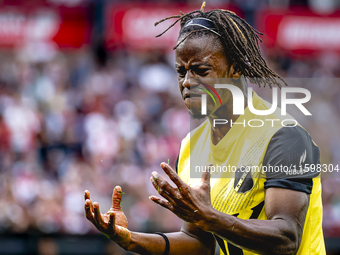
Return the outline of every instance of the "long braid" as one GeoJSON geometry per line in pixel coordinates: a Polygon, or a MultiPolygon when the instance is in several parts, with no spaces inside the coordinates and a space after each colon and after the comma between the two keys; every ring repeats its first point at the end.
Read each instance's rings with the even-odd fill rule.
{"type": "MultiPolygon", "coordinates": [[[[253,83],[266,86],[268,84],[269,86],[276,85],[281,88],[282,87],[281,83],[288,85],[281,77],[268,67],[260,52],[259,41],[262,42],[260,37],[261,33],[252,27],[244,20],[232,12],[227,10],[217,9],[205,12],[204,12],[202,7],[201,10],[197,10],[186,14],[183,13],[163,19],[155,24],[156,25],[166,20],[177,18],[175,22],[167,28],[164,32],[157,36],[158,37],[162,35],[166,32],[178,22],[180,21],[181,30],[182,29],[188,20],[201,17],[209,19],[213,22],[220,37],[219,37],[227,55],[233,63],[235,63],[240,72],[253,83]],[[278,78],[281,82],[277,81],[278,78]]],[[[192,34],[201,33],[205,30],[208,31],[208,29],[198,29],[191,31],[180,31],[180,37],[186,34],[183,39],[180,40],[174,48],[175,49],[192,34]]]]}

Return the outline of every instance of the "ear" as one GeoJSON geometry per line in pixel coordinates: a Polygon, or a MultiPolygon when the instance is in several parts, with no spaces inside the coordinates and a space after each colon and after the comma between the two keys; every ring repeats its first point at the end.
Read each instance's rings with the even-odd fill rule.
{"type": "Polygon", "coordinates": [[[242,74],[238,68],[237,68],[235,63],[234,62],[231,66],[230,64],[229,70],[228,77],[234,79],[238,79],[240,78],[242,74]]]}

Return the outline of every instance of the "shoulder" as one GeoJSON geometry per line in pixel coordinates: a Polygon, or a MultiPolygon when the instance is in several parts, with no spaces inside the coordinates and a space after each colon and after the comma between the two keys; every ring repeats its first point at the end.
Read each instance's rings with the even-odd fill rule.
{"type": "Polygon", "coordinates": [[[313,178],[317,177],[319,173],[310,169],[311,165],[315,166],[320,163],[320,153],[318,148],[306,130],[299,126],[286,126],[277,131],[269,142],[263,161],[263,166],[265,167],[267,180],[265,184],[265,188],[275,187],[291,189],[305,192],[310,194],[313,186],[313,178]]]}
{"type": "Polygon", "coordinates": [[[277,131],[273,136],[270,141],[267,148],[263,162],[263,166],[264,165],[275,162],[284,164],[289,163],[293,163],[301,165],[303,163],[317,163],[320,156],[319,150],[317,146],[313,141],[310,135],[306,130],[299,126],[285,126],[277,131]]]}

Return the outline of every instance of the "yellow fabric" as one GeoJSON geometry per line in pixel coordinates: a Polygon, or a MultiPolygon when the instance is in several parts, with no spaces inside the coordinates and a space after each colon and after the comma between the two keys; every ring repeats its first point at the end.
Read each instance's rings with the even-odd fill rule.
{"type": "MultiPolygon", "coordinates": [[[[282,126],[280,121],[274,121],[274,128],[271,121],[265,121],[265,119],[293,119],[291,115],[281,116],[279,110],[268,116],[260,116],[252,114],[247,107],[245,113],[238,118],[236,123],[242,123],[246,120],[246,126],[239,124],[234,124],[222,140],[215,147],[211,141],[211,126],[208,119],[197,128],[188,134],[181,144],[178,165],[178,172],[181,179],[192,186],[196,186],[200,178],[190,178],[190,165],[192,173],[199,169],[197,167],[203,167],[211,163],[215,166],[232,166],[239,168],[242,166],[261,166],[268,144],[272,137],[282,126]],[[262,127],[248,127],[247,121],[251,119],[262,119],[266,124],[262,127]]],[[[263,220],[267,219],[263,205],[265,194],[264,183],[266,180],[265,172],[258,171],[249,173],[252,177],[254,185],[250,190],[244,193],[237,192],[234,186],[234,174],[232,171],[224,172],[215,172],[210,175],[212,175],[211,182],[211,203],[215,209],[226,214],[233,215],[237,215],[238,218],[247,219],[255,215],[257,219],[263,220]],[[254,213],[259,209],[259,213],[254,213]]],[[[302,255],[315,254],[321,255],[326,254],[322,229],[322,214],[321,185],[320,178],[313,178],[313,187],[308,210],[306,217],[302,239],[298,253],[302,255]]],[[[260,97],[255,93],[253,93],[253,104],[255,109],[262,110],[269,109],[271,105],[260,97]]],[[[243,250],[243,254],[247,255],[256,253],[243,250]]],[[[229,255],[227,242],[225,240],[225,246],[229,255]]],[[[260,125],[253,121],[252,125],[260,125]]],[[[286,121],[285,125],[291,124],[286,121]]]]}

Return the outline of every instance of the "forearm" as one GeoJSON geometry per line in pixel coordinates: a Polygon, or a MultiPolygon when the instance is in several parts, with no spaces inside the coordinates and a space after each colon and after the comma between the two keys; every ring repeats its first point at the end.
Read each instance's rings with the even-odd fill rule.
{"type": "Polygon", "coordinates": [[[298,226],[294,224],[289,224],[286,220],[279,218],[268,220],[259,220],[255,219],[245,220],[216,211],[215,211],[210,219],[208,224],[204,224],[204,230],[216,235],[241,248],[247,250],[262,254],[292,254],[297,250],[300,241],[295,233],[302,232],[303,226],[298,226]]]}
{"type": "MultiPolygon", "coordinates": [[[[214,255],[214,244],[205,244],[199,240],[194,237],[187,234],[183,232],[177,232],[175,233],[167,233],[166,236],[168,237],[170,244],[170,250],[169,255],[178,255],[195,254],[214,255]]],[[[131,240],[130,244],[127,249],[127,250],[135,252],[139,254],[156,255],[161,255],[164,253],[166,245],[165,241],[163,237],[157,234],[147,234],[143,233],[131,232],[131,240]]]]}

